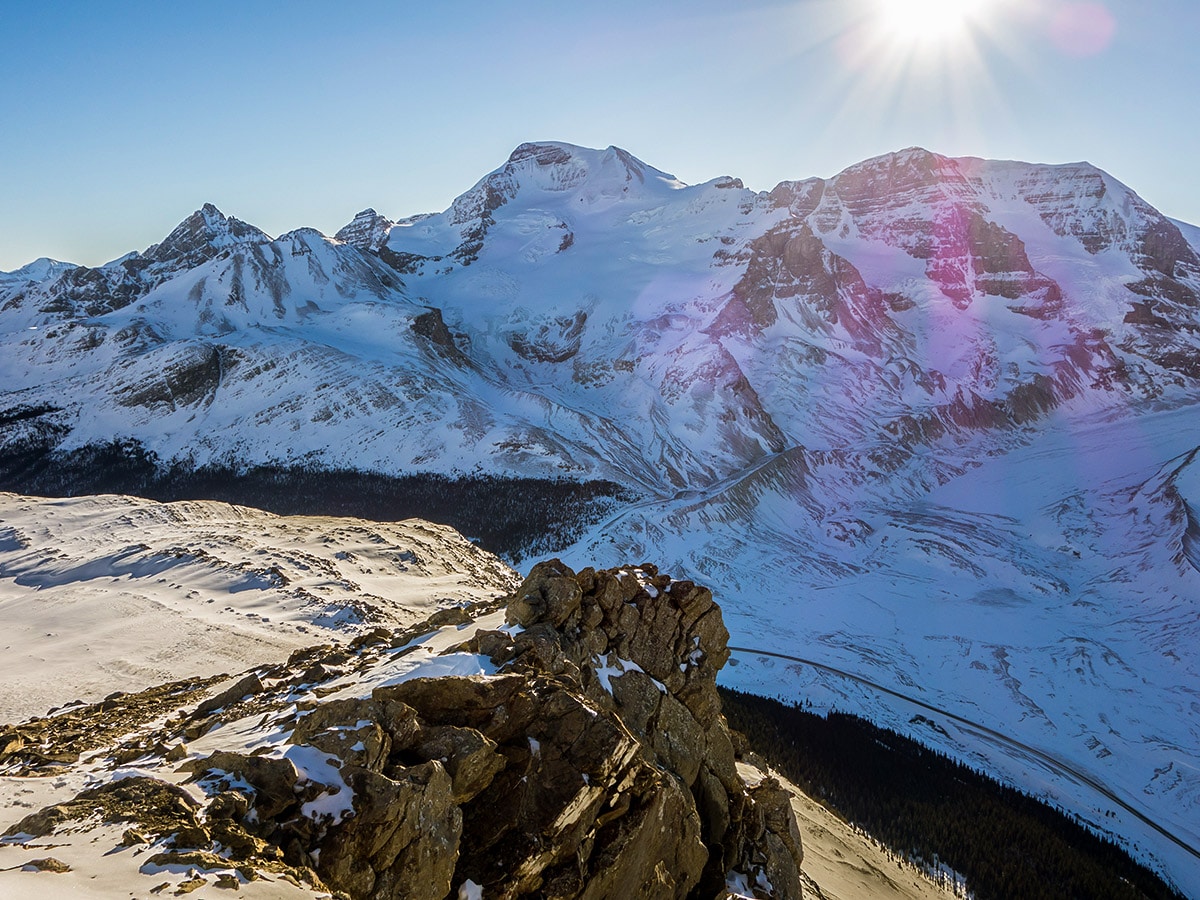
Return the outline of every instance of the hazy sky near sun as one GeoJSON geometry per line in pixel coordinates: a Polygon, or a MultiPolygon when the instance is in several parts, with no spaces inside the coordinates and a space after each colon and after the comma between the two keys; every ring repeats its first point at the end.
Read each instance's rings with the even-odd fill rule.
{"type": "Polygon", "coordinates": [[[44,255],[92,265],[155,242],[204,201],[275,234],[309,224],[330,235],[365,206],[394,217],[442,209],[526,140],[561,140],[598,148],[614,144],[692,184],[729,173],[762,191],[782,180],[832,174],[861,159],[916,144],[944,154],[1059,162],[1088,160],[1114,174],[1166,214],[1200,224],[1200,129],[1198,117],[1200,2],[1193,0],[975,0],[969,23],[923,38],[887,17],[885,6],[923,0],[609,0],[605,3],[377,2],[34,2],[7,0],[0,15],[0,271],[44,255]]]}

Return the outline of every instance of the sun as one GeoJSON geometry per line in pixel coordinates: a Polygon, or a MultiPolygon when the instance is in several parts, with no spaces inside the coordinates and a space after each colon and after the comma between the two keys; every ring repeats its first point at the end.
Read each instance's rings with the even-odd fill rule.
{"type": "Polygon", "coordinates": [[[921,45],[938,46],[969,38],[973,27],[981,20],[989,4],[989,0],[874,0],[878,27],[887,40],[903,46],[912,47],[921,45]]]}
{"type": "Polygon", "coordinates": [[[931,142],[921,135],[928,130],[968,143],[1008,110],[992,75],[991,64],[998,59],[1023,60],[1027,23],[1036,10],[1033,4],[1049,3],[1053,0],[826,0],[852,11],[845,28],[831,42],[840,68],[829,82],[831,112],[830,127],[895,129],[917,138],[913,143],[931,142]]]}

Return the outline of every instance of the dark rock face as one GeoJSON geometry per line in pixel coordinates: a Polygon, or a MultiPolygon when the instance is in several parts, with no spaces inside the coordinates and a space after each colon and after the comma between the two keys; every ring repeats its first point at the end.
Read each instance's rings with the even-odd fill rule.
{"type": "Polygon", "coordinates": [[[571,359],[578,353],[582,344],[582,337],[588,314],[580,309],[570,316],[560,316],[538,323],[537,328],[511,333],[508,337],[508,342],[513,351],[523,358],[531,361],[557,363],[571,359]]]}
{"type": "Polygon", "coordinates": [[[453,335],[445,324],[440,309],[431,307],[428,311],[413,318],[411,327],[414,332],[428,339],[438,354],[459,362],[465,362],[466,358],[456,345],[453,335]]]}
{"type": "Polygon", "coordinates": [[[257,244],[270,242],[270,237],[259,229],[233,217],[227,217],[211,204],[207,204],[179,224],[162,242],[147,249],[143,257],[153,263],[164,263],[180,268],[192,268],[214,257],[224,248],[239,244],[257,244]]]}
{"type": "Polygon", "coordinates": [[[782,898],[799,896],[800,839],[785,796],[768,782],[748,792],[737,775],[732,744],[715,689],[715,675],[728,656],[721,613],[706,589],[658,575],[652,566],[577,574],[556,561],[538,565],[509,601],[507,618],[520,632],[479,632],[463,649],[491,656],[502,674],[485,679],[461,677],[422,678],[375,689],[370,698],[325,703],[301,720],[291,739],[343,758],[342,775],[355,792],[354,813],[320,840],[318,872],[324,882],[362,898],[441,898],[470,879],[489,897],[719,897],[730,869],[762,872],[782,898]]]}
{"type": "Polygon", "coordinates": [[[184,346],[164,360],[160,379],[146,380],[137,376],[119,384],[117,402],[124,406],[163,407],[167,409],[211,403],[221,382],[223,372],[222,347],[197,342],[184,346]]]}
{"type": "Polygon", "coordinates": [[[959,308],[966,308],[977,294],[996,296],[1012,300],[1026,298],[1027,309],[1036,309],[1040,315],[1056,311],[1062,298],[1061,289],[1053,280],[1036,272],[1029,261],[1024,244],[1019,237],[987,219],[976,209],[953,205],[934,220],[932,238],[927,251],[927,274],[959,308]]]}
{"type": "Polygon", "coordinates": [[[889,316],[895,300],[868,286],[858,269],[846,259],[829,250],[808,224],[788,222],[773,229],[750,244],[750,259],[745,274],[734,287],[732,299],[710,331],[716,335],[760,331],[771,326],[784,314],[800,322],[813,332],[830,332],[839,325],[859,349],[876,356],[883,342],[896,329],[889,316]]]}
{"type": "MultiPolygon", "coordinates": [[[[748,788],[737,772],[733,739],[722,714],[714,677],[730,655],[721,612],[707,589],[662,575],[651,565],[575,573],[557,560],[537,565],[507,603],[504,630],[469,630],[469,623],[439,622],[395,635],[382,629],[347,647],[317,647],[295,653],[286,666],[263,668],[210,688],[211,697],[198,703],[197,691],[114,698],[111,707],[163,710],[163,697],[178,697],[177,713],[161,728],[114,748],[113,761],[159,758],[164,776],[194,781],[206,798],[200,803],[176,783],[146,776],[114,781],[32,814],[10,828],[7,834],[46,835],[98,813],[104,822],[127,822],[125,846],[161,842],[155,865],[183,865],[202,870],[235,868],[246,879],[268,871],[361,900],[443,900],[470,882],[489,898],[703,898],[723,896],[731,870],[772,888],[759,896],[799,898],[802,845],[788,796],[772,778],[748,788]],[[442,652],[491,657],[496,675],[378,678],[355,696],[347,673],[391,664],[422,648],[413,640],[439,627],[464,629],[464,642],[442,652]],[[191,754],[180,741],[204,739],[209,749],[230,723],[243,736],[227,748],[191,754]],[[244,743],[251,722],[272,738],[269,747],[244,743]]],[[[54,735],[9,729],[0,734],[0,752],[15,759],[29,753],[28,743],[52,744],[54,735]]],[[[104,713],[101,703],[80,716],[104,713]]]]}

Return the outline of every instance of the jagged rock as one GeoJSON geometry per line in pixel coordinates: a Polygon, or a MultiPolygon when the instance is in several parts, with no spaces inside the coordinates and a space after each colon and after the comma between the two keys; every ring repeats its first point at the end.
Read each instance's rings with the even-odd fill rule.
{"type": "Polygon", "coordinates": [[[767,880],[781,896],[800,896],[799,866],[789,866],[788,861],[802,859],[801,837],[791,804],[791,795],[773,778],[767,778],[749,790],[749,814],[745,819],[748,871],[758,867],[766,874],[767,880]]]}
{"type": "Polygon", "coordinates": [[[191,761],[184,765],[186,769],[197,773],[197,777],[212,773],[225,780],[230,776],[248,783],[254,790],[253,806],[260,820],[269,820],[278,816],[297,802],[296,786],[300,776],[294,764],[289,760],[224,751],[218,751],[205,758],[191,761]]]}
{"type": "MultiPolygon", "coordinates": [[[[722,896],[729,871],[758,872],[780,898],[799,897],[800,838],[785,795],[773,781],[746,791],[735,769],[733,742],[720,709],[714,676],[729,654],[721,613],[707,589],[669,578],[648,565],[577,573],[556,559],[537,565],[507,602],[506,631],[479,631],[449,652],[487,653],[500,668],[496,675],[385,678],[365,696],[346,696],[344,672],[366,672],[375,663],[401,662],[422,648],[381,635],[350,648],[316,648],[293,654],[289,664],[229,682],[193,709],[198,689],[177,691],[178,712],[160,732],[124,738],[124,752],[179,758],[188,752],[178,737],[233,722],[289,729],[267,754],[249,744],[187,760],[180,768],[207,796],[203,809],[180,788],[145,777],[118,781],[27,817],[9,832],[48,835],[57,825],[101,811],[104,821],[131,821],[121,843],[128,846],[164,839],[170,851],[152,856],[150,865],[184,865],[202,873],[234,867],[247,880],[260,870],[333,888],[353,900],[442,899],[470,880],[489,898],[701,898],[722,896]],[[317,667],[329,669],[315,684],[308,681],[317,667]]],[[[459,622],[467,613],[456,609],[406,631],[409,639],[459,622]]],[[[143,703],[135,694],[106,700],[114,715],[143,703]]]]}
{"type": "Polygon", "coordinates": [[[148,843],[150,839],[143,833],[135,829],[127,829],[122,836],[122,846],[135,846],[148,843]]]}
{"type": "Polygon", "coordinates": [[[355,795],[355,816],[332,829],[321,845],[318,870],[322,878],[358,900],[389,900],[401,897],[417,900],[440,900],[448,894],[458,855],[463,813],[453,799],[452,782],[444,767],[435,761],[392,772],[390,777],[358,767],[348,767],[341,773],[355,795]]]}
{"type": "Polygon", "coordinates": [[[263,689],[263,685],[259,676],[256,672],[251,672],[223,689],[218,689],[217,693],[199,704],[193,714],[194,719],[202,719],[222,708],[241,699],[247,695],[260,693],[263,689]]]}
{"type": "Polygon", "coordinates": [[[570,569],[555,562],[539,564],[521,586],[508,605],[506,618],[509,623],[528,627],[544,620],[557,629],[573,623],[572,617],[579,609],[582,592],[570,569]]]}
{"type": "Polygon", "coordinates": [[[21,733],[15,730],[6,730],[0,733],[0,759],[23,749],[25,745],[25,738],[21,733]]]}
{"type": "Polygon", "coordinates": [[[98,814],[102,822],[128,821],[136,823],[153,835],[164,836],[200,826],[195,813],[199,805],[183,788],[154,778],[135,776],[81,792],[71,801],[49,807],[25,817],[4,832],[4,836],[23,834],[42,836],[52,833],[57,826],[69,821],[88,818],[98,814]]]}
{"type": "Polygon", "coordinates": [[[385,711],[380,703],[370,700],[347,699],[330,701],[319,706],[299,720],[290,740],[294,744],[313,746],[340,759],[345,763],[377,771],[382,769],[392,746],[393,735],[405,744],[415,734],[417,727],[414,711],[397,708],[385,711]],[[386,721],[390,730],[384,730],[380,723],[386,721]]]}
{"type": "Polygon", "coordinates": [[[450,726],[435,726],[421,731],[410,749],[429,760],[440,760],[452,778],[452,789],[455,801],[461,803],[471,800],[489,785],[494,775],[506,766],[506,760],[496,750],[497,744],[475,729],[450,726]]]}
{"type": "Polygon", "coordinates": [[[449,607],[433,614],[429,619],[429,624],[437,627],[441,627],[449,625],[461,625],[470,623],[472,619],[471,615],[464,609],[460,607],[449,607]]]}
{"type": "Polygon", "coordinates": [[[335,239],[369,252],[377,252],[386,244],[388,233],[396,223],[389,219],[380,215],[371,207],[356,214],[352,221],[337,231],[335,239]]]}
{"type": "MultiPolygon", "coordinates": [[[[651,566],[597,572],[588,568],[577,574],[555,559],[535,566],[509,603],[508,621],[527,627],[513,642],[513,650],[525,649],[511,664],[539,667],[548,659],[555,660],[557,669],[578,668],[592,686],[588,696],[611,702],[624,725],[641,739],[641,750],[688,788],[705,849],[704,860],[696,869],[700,897],[722,891],[726,871],[782,828],[785,836],[771,838],[769,848],[752,852],[784,854],[772,862],[780,869],[778,897],[799,896],[799,866],[802,854],[794,819],[788,824],[774,812],[769,823],[746,829],[745,817],[758,815],[756,801],[746,794],[737,775],[732,741],[721,711],[714,677],[728,658],[728,633],[710,591],[689,582],[672,582],[651,566]],[[606,674],[612,696],[597,696],[601,670],[606,674]],[[556,641],[560,662],[545,645],[556,641]]],[[[483,638],[491,651],[506,655],[495,637],[483,638]]],[[[666,885],[658,884],[659,896],[671,895],[666,885]]]]}

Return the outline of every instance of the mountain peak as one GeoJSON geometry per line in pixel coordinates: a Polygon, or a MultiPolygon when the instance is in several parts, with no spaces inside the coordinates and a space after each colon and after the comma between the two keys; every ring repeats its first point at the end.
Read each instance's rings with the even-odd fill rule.
{"type": "Polygon", "coordinates": [[[145,256],[153,262],[179,261],[190,267],[213,257],[222,250],[234,245],[268,243],[271,239],[267,234],[254,226],[233,217],[226,217],[213,203],[205,203],[202,207],[183,220],[163,241],[147,249],[145,256]]]}
{"type": "Polygon", "coordinates": [[[336,232],[335,239],[365,251],[376,251],[386,243],[389,231],[397,223],[377,213],[375,209],[369,207],[357,213],[351,221],[336,232]]]}
{"type": "Polygon", "coordinates": [[[508,163],[516,163],[528,159],[532,159],[539,165],[551,165],[566,162],[571,159],[573,150],[577,151],[581,149],[573,145],[556,142],[526,142],[519,145],[509,156],[508,163]]]}
{"type": "Polygon", "coordinates": [[[589,148],[558,141],[523,142],[511,153],[504,167],[499,171],[510,174],[525,168],[521,164],[532,160],[537,170],[556,170],[573,173],[567,181],[573,184],[580,180],[597,175],[606,178],[614,175],[623,181],[645,182],[648,177],[660,179],[669,183],[678,183],[674,176],[655,169],[622,148],[611,145],[602,150],[589,148]]]}
{"type": "Polygon", "coordinates": [[[913,146],[872,157],[847,167],[837,176],[839,180],[847,176],[852,179],[868,175],[886,178],[889,182],[919,180],[925,182],[950,179],[959,180],[962,176],[958,166],[958,161],[918,146],[913,146]]]}
{"type": "Polygon", "coordinates": [[[76,264],[57,260],[47,257],[40,257],[11,272],[0,272],[0,277],[7,279],[40,282],[49,280],[70,269],[77,268],[76,264]]]}

